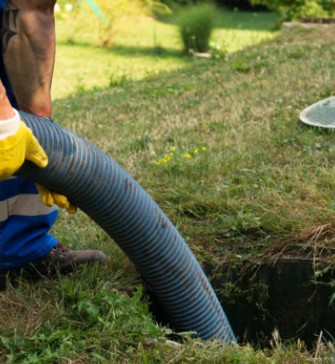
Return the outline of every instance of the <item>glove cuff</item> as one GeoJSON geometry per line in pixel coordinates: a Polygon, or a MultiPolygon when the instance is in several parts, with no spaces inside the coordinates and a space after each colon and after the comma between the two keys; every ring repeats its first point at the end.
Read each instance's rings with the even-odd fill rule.
{"type": "Polygon", "coordinates": [[[3,140],[7,138],[16,134],[19,128],[20,124],[20,116],[17,110],[13,108],[15,115],[11,118],[3,120],[0,120],[0,140],[3,140]]]}

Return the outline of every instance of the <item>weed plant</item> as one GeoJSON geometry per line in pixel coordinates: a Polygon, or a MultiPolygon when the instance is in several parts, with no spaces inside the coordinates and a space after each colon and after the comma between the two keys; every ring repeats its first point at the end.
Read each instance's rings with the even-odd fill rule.
{"type": "Polygon", "coordinates": [[[154,158],[154,164],[159,167],[160,165],[161,173],[167,173],[176,184],[180,179],[184,179],[187,175],[191,178],[201,179],[205,178],[208,172],[208,155],[207,150],[209,149],[205,146],[198,146],[191,148],[186,148],[173,146],[169,146],[169,147],[165,154],[160,158],[154,158]]]}
{"type": "Polygon", "coordinates": [[[198,4],[200,5],[189,6],[180,12],[177,21],[181,38],[184,46],[184,50],[186,53],[207,52],[210,47],[210,40],[215,24],[215,20],[216,14],[215,9],[212,5],[206,4],[198,4]]]}

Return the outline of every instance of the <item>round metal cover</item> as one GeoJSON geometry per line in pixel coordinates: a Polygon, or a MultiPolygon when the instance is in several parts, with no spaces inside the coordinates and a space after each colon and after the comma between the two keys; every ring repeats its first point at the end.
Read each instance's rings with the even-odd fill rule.
{"type": "Polygon", "coordinates": [[[335,96],[333,96],[318,102],[308,107],[301,112],[299,117],[302,122],[311,125],[319,127],[328,128],[335,128],[335,96]]]}

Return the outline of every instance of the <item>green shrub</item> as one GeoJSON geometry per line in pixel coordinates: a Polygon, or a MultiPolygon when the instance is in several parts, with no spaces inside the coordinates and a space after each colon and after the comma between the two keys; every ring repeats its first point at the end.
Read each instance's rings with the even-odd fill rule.
{"type": "Polygon", "coordinates": [[[321,0],[322,6],[329,14],[330,16],[334,17],[335,13],[335,0],[321,0]]]}
{"type": "Polygon", "coordinates": [[[209,49],[211,33],[214,27],[215,17],[215,7],[207,4],[201,4],[183,9],[178,17],[178,25],[181,38],[183,43],[184,49],[187,53],[200,52],[207,52],[209,49]]]}
{"type": "Polygon", "coordinates": [[[331,16],[334,11],[334,7],[335,3],[334,0],[251,0],[252,5],[264,5],[271,10],[279,11],[285,21],[297,20],[304,17],[324,17],[331,16]]]}

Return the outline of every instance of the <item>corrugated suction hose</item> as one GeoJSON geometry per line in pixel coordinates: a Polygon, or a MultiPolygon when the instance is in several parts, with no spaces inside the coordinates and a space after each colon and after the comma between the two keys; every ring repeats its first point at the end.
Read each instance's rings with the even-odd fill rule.
{"type": "Polygon", "coordinates": [[[168,320],[177,331],[196,331],[198,336],[204,339],[219,339],[229,346],[235,339],[233,332],[222,308],[208,280],[193,254],[176,229],[159,207],[137,182],[124,171],[118,164],[92,144],[70,131],[47,119],[41,118],[21,112],[22,120],[30,127],[49,157],[49,166],[45,169],[40,169],[27,161],[18,172],[18,176],[39,183],[56,192],[66,195],[73,204],[81,209],[106,231],[123,250],[134,264],[160,304],[168,320]]]}

